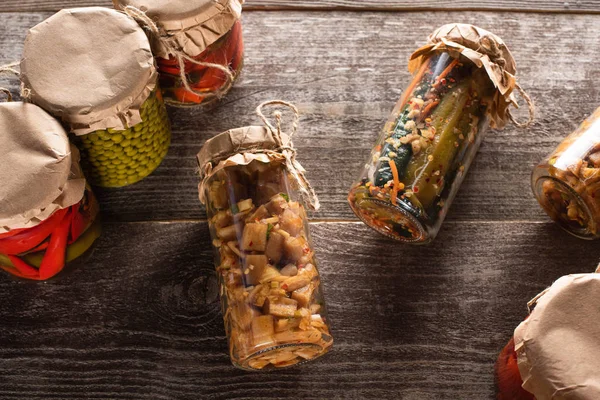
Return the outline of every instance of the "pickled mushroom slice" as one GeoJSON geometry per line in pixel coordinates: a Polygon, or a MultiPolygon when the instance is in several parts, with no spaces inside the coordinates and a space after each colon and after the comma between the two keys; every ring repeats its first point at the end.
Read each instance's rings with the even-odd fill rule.
{"type": "Polygon", "coordinates": [[[267,238],[267,232],[268,226],[264,224],[258,223],[250,223],[245,226],[243,233],[241,244],[240,248],[244,251],[257,251],[264,252],[266,248],[267,238]]]}
{"type": "Polygon", "coordinates": [[[280,273],[285,276],[294,276],[298,274],[298,269],[296,265],[294,264],[288,264],[280,270],[280,273]]]}
{"type": "Polygon", "coordinates": [[[311,281],[310,277],[305,274],[298,274],[298,275],[291,277],[282,282],[281,288],[288,292],[292,292],[303,287],[308,285],[311,281]]]}
{"type": "Polygon", "coordinates": [[[254,285],[258,284],[268,264],[267,256],[263,255],[247,255],[244,260],[244,272],[245,280],[247,285],[254,285]]]}
{"type": "Polygon", "coordinates": [[[255,346],[261,346],[268,345],[273,343],[275,339],[274,338],[275,331],[274,330],[274,321],[272,315],[263,315],[257,317],[253,319],[251,328],[252,334],[252,339],[255,346]]]}
{"type": "Polygon", "coordinates": [[[275,331],[277,332],[281,332],[287,330],[291,330],[296,328],[300,325],[301,319],[299,318],[281,318],[276,321],[275,327],[275,331]]]}
{"type": "Polygon", "coordinates": [[[266,314],[270,314],[277,317],[294,317],[296,311],[299,303],[295,300],[284,297],[268,296],[263,307],[263,312],[266,314]]]}
{"type": "Polygon", "coordinates": [[[279,343],[318,343],[321,339],[321,334],[319,331],[312,329],[314,330],[300,331],[285,331],[274,334],[274,339],[279,343]]]}
{"type": "Polygon", "coordinates": [[[266,205],[267,208],[272,214],[277,215],[281,214],[288,206],[287,200],[287,196],[282,195],[284,194],[279,193],[271,198],[269,202],[266,205]]]}
{"type": "Polygon", "coordinates": [[[283,212],[280,223],[282,229],[288,232],[292,236],[296,236],[302,231],[304,227],[303,223],[302,218],[295,213],[289,208],[283,212]]]}
{"type": "Polygon", "coordinates": [[[291,297],[293,299],[297,301],[300,307],[306,307],[310,304],[313,295],[317,285],[309,284],[293,291],[291,297]]]}
{"type": "Polygon", "coordinates": [[[295,238],[291,237],[286,239],[284,243],[284,251],[286,259],[295,262],[302,258],[304,254],[309,252],[308,244],[306,240],[302,237],[295,238]]]}
{"type": "Polygon", "coordinates": [[[225,227],[217,228],[217,229],[216,233],[218,238],[224,241],[231,241],[236,239],[237,235],[237,230],[235,225],[231,225],[225,227]]]}
{"type": "Polygon", "coordinates": [[[279,232],[275,231],[270,233],[267,243],[265,252],[266,256],[276,264],[279,263],[283,256],[283,245],[285,241],[285,237],[279,232]]]}

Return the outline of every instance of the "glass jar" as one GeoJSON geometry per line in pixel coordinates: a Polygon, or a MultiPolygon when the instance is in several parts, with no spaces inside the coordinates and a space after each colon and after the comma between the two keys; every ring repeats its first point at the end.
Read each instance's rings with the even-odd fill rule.
{"type": "Polygon", "coordinates": [[[600,108],[574,132],[570,135],[546,158],[534,169],[532,176],[532,186],[535,196],[546,213],[564,229],[575,236],[584,239],[600,239],[600,108]]]}
{"type": "Polygon", "coordinates": [[[488,69],[477,63],[486,57],[476,52],[478,46],[473,40],[467,41],[467,32],[478,32],[481,43],[493,41],[504,49],[504,67],[496,69],[506,74],[514,73],[514,62],[509,52],[498,37],[477,27],[459,24],[452,24],[441,28],[429,38],[431,44],[413,54],[414,75],[412,81],[395,107],[359,177],[351,189],[348,198],[351,208],[360,219],[375,230],[389,237],[403,242],[420,244],[429,243],[435,238],[452,202],[479,147],[486,129],[491,122],[500,127],[508,117],[504,114],[498,116],[500,95],[491,78],[488,69]],[[473,46],[471,53],[455,51],[457,47],[473,46]],[[496,121],[490,121],[489,115],[496,115],[496,121]]]}
{"type": "Polygon", "coordinates": [[[148,38],[136,21],[124,13],[101,7],[87,7],[62,10],[29,31],[25,42],[21,67],[23,85],[31,101],[45,109],[68,126],[73,141],[81,151],[83,168],[90,183],[101,187],[120,187],[133,184],[150,175],[165,158],[170,144],[171,128],[158,82],[158,76],[148,38]],[[61,63],[47,63],[49,59],[61,60],[61,63]],[[96,43],[111,43],[111,46],[100,46],[96,43]]]}
{"type": "MultiPolygon", "coordinates": [[[[202,182],[199,189],[200,199],[206,206],[215,255],[215,264],[220,286],[221,302],[231,359],[235,366],[249,370],[263,370],[287,367],[316,358],[328,352],[333,344],[323,296],[321,279],[309,230],[304,202],[300,200],[307,192],[302,167],[284,156],[292,145],[285,134],[275,135],[271,130],[261,127],[246,127],[225,132],[206,142],[198,156],[202,174],[202,182]]],[[[316,208],[319,201],[313,196],[309,203],[316,208]]]]}
{"type": "Polygon", "coordinates": [[[140,113],[142,121],[127,129],[103,129],[84,135],[72,137],[82,154],[82,166],[89,180],[95,185],[105,187],[120,187],[136,183],[151,174],[160,164],[166,156],[170,145],[171,133],[170,124],[165,106],[160,91],[156,88],[141,106],[140,113]]]}
{"type": "Polygon", "coordinates": [[[182,81],[178,60],[173,56],[167,58],[157,58],[157,63],[160,76],[160,84],[163,90],[164,97],[169,104],[177,106],[185,106],[208,105],[219,99],[213,93],[221,93],[225,95],[231,88],[241,72],[243,65],[243,56],[244,48],[241,21],[237,21],[227,33],[193,59],[201,63],[212,63],[222,65],[230,69],[234,80],[229,79],[223,70],[193,63],[189,61],[184,61],[186,77],[191,88],[200,93],[195,93],[186,89],[182,81]]]}
{"type": "Polygon", "coordinates": [[[242,69],[244,48],[241,18],[243,0],[173,0],[166,2],[159,2],[148,0],[112,0],[115,7],[131,15],[152,32],[152,42],[160,76],[160,83],[166,103],[178,107],[200,106],[204,107],[217,101],[229,92],[242,69]]]}
{"type": "Polygon", "coordinates": [[[600,350],[597,341],[600,330],[596,321],[600,315],[597,300],[600,293],[600,274],[578,274],[561,277],[549,288],[537,296],[529,303],[530,315],[515,329],[513,337],[499,355],[495,369],[499,400],[522,400],[579,399],[591,400],[600,398],[600,386],[597,369],[600,350]]]}
{"type": "Polygon", "coordinates": [[[0,268],[14,276],[32,280],[46,280],[60,273],[67,264],[85,259],[91,253],[94,243],[100,234],[100,223],[98,219],[98,204],[79,167],[79,154],[76,148],[70,144],[66,133],[60,123],[38,107],[29,103],[8,102],[0,105],[0,154],[4,167],[0,169],[0,198],[2,202],[0,209],[0,268]]]}
{"type": "Polygon", "coordinates": [[[354,212],[369,226],[391,238],[410,243],[428,243],[435,238],[457,191],[478,149],[488,124],[485,111],[495,90],[484,71],[462,56],[454,57],[448,53],[443,52],[429,57],[418,72],[394,110],[378,140],[364,169],[349,194],[349,202],[354,212]]]}
{"type": "Polygon", "coordinates": [[[101,227],[98,217],[98,203],[91,189],[87,186],[82,200],[70,207],[58,210],[45,220],[32,228],[16,229],[0,235],[0,268],[13,275],[24,279],[37,280],[46,280],[58,274],[67,265],[79,259],[86,259],[92,252],[95,241],[100,237],[101,227]]]}

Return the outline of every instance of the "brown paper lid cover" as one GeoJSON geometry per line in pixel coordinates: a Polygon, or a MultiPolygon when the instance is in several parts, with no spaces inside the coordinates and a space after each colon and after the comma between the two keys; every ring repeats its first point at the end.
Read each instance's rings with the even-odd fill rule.
{"type": "Polygon", "coordinates": [[[56,210],[70,206],[81,200],[85,187],[85,180],[78,165],[79,154],[75,148],[70,146],[67,135],[60,123],[36,105],[17,102],[0,103],[0,157],[2,164],[0,171],[0,233],[15,229],[32,227],[47,218],[56,210]]]}
{"type": "Polygon", "coordinates": [[[22,80],[30,100],[70,125],[73,132],[77,134],[89,133],[95,130],[108,128],[123,129],[141,122],[139,109],[156,85],[157,76],[148,38],[136,21],[121,12],[101,7],[63,9],[30,30],[25,41],[21,66],[22,80]]]}
{"type": "MultiPolygon", "coordinates": [[[[188,55],[194,57],[201,53],[209,46],[230,30],[233,25],[241,16],[243,0],[172,0],[168,1],[160,0],[113,0],[116,9],[123,9],[128,6],[134,7],[144,12],[161,28],[174,39],[178,47],[188,55]]],[[[157,40],[154,44],[156,55],[165,58],[169,57],[164,48],[157,40]]]]}
{"type": "Polygon", "coordinates": [[[520,324],[515,331],[514,336],[520,374],[524,382],[523,387],[535,395],[537,400],[593,400],[600,399],[600,322],[600,274],[580,274],[565,276],[556,281],[547,291],[540,295],[535,306],[528,319],[520,324]]]}
{"type": "Polygon", "coordinates": [[[461,54],[472,62],[478,67],[484,69],[497,90],[492,105],[489,109],[491,127],[504,127],[509,119],[508,112],[510,104],[517,105],[513,92],[516,86],[516,64],[512,54],[502,39],[496,35],[484,29],[468,24],[452,23],[440,27],[429,36],[427,44],[413,53],[409,67],[411,71],[416,70],[422,61],[423,57],[438,51],[445,51],[456,54],[461,54]]]}

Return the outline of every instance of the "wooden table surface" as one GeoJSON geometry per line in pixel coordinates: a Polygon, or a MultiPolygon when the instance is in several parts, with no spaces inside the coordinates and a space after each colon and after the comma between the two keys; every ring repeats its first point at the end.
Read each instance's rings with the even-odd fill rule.
{"type": "MultiPolygon", "coordinates": [[[[247,0],[243,20],[247,48],[244,75],[220,106],[207,114],[197,110],[169,109],[173,124],[173,143],[165,161],[151,177],[129,188],[98,192],[103,212],[104,233],[91,260],[84,266],[47,283],[29,283],[0,278],[0,399],[264,399],[287,398],[318,399],[494,399],[495,393],[493,367],[497,354],[526,313],[526,301],[564,274],[593,271],[600,256],[597,243],[581,241],[562,232],[542,213],[529,188],[530,170],[600,104],[600,0],[446,0],[440,12],[437,1],[379,0],[247,0]],[[246,373],[230,366],[220,309],[205,212],[198,200],[195,155],[205,140],[224,130],[259,122],[253,110],[261,102],[275,97],[297,103],[302,113],[298,155],[322,200],[322,211],[314,215],[311,226],[323,277],[335,341],[334,350],[319,361],[291,369],[267,373],[246,373]],[[407,58],[437,26],[450,22],[474,23],[500,35],[512,49],[518,65],[518,79],[537,102],[538,120],[528,131],[511,128],[489,132],[437,240],[428,247],[412,247],[385,239],[358,222],[346,204],[346,195],[387,116],[409,80],[407,58]]],[[[109,0],[3,0],[0,5],[0,64],[19,59],[26,30],[64,6],[109,5],[109,0]]],[[[17,81],[2,79],[3,84],[17,91],[17,81]]]]}

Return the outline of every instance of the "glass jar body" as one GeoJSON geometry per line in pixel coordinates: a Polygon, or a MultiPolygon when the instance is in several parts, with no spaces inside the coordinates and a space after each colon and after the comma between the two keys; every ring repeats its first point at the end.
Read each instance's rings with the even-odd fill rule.
{"type": "Polygon", "coordinates": [[[81,201],[74,205],[54,212],[51,216],[34,227],[23,229],[17,229],[0,236],[0,268],[16,277],[33,280],[46,280],[58,274],[67,265],[74,264],[91,254],[96,239],[100,236],[101,228],[98,216],[99,207],[96,198],[88,186],[81,201]]]}
{"type": "Polygon", "coordinates": [[[215,252],[215,263],[219,280],[223,315],[233,364],[243,369],[260,370],[285,367],[316,358],[326,353],[333,343],[328,324],[320,277],[316,263],[304,206],[296,200],[296,191],[292,186],[286,169],[281,162],[264,163],[256,160],[245,166],[231,166],[219,171],[208,182],[206,196],[210,230],[215,252]]]}
{"type": "Polygon", "coordinates": [[[515,351],[514,337],[509,342],[504,348],[500,354],[495,367],[496,379],[499,394],[498,395],[498,400],[535,400],[534,396],[522,387],[523,383],[519,370],[517,362],[517,355],[515,351]]]}
{"type": "Polygon", "coordinates": [[[540,163],[534,170],[532,176],[532,189],[539,203],[552,219],[564,229],[577,237],[585,239],[600,239],[600,108],[595,113],[561,143],[556,150],[540,163]]]}
{"type": "Polygon", "coordinates": [[[160,89],[156,88],[142,105],[140,111],[142,122],[124,130],[108,129],[74,137],[74,141],[81,153],[81,165],[88,180],[95,186],[108,187],[122,187],[138,182],[152,173],[160,164],[167,154],[171,138],[171,127],[160,89]]]}
{"type": "Polygon", "coordinates": [[[234,78],[234,82],[230,81],[222,70],[196,64],[186,60],[184,61],[186,77],[191,88],[198,92],[207,93],[204,96],[187,90],[182,83],[179,64],[176,58],[172,56],[168,59],[157,58],[158,70],[160,74],[160,81],[165,100],[168,104],[181,107],[194,106],[206,106],[219,99],[213,93],[220,92],[222,96],[229,91],[242,70],[244,46],[241,22],[238,20],[228,32],[198,55],[191,58],[199,62],[217,64],[228,67],[234,78]]]}
{"type": "Polygon", "coordinates": [[[488,124],[486,114],[493,92],[493,88],[484,70],[480,69],[463,57],[455,58],[447,53],[443,52],[429,56],[423,63],[389,118],[357,182],[353,185],[348,198],[351,208],[362,221],[384,235],[403,242],[422,244],[431,242],[437,234],[450,206],[479,147],[488,124]]]}

